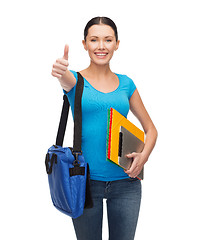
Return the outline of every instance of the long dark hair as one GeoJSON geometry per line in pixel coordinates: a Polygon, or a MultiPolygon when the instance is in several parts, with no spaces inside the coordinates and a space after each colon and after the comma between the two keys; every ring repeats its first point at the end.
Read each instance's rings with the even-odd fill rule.
{"type": "Polygon", "coordinates": [[[84,39],[86,42],[86,38],[88,34],[88,29],[92,26],[96,24],[98,25],[101,24],[109,25],[114,31],[116,40],[117,43],[118,39],[118,35],[117,28],[115,24],[110,18],[106,17],[95,17],[91,19],[87,24],[84,30],[84,39]]]}

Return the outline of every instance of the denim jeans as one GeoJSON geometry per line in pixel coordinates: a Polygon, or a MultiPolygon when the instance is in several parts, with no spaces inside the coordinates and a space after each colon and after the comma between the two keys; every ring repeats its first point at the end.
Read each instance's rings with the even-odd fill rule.
{"type": "Polygon", "coordinates": [[[94,207],[89,209],[84,209],[84,213],[79,217],[75,219],[72,219],[74,226],[75,232],[78,240],[102,240],[102,231],[103,209],[103,199],[106,199],[107,209],[107,213],[109,233],[109,240],[134,240],[139,213],[141,198],[141,181],[136,178],[127,178],[122,180],[112,181],[107,181],[109,182],[101,181],[91,180],[90,186],[94,207]]]}

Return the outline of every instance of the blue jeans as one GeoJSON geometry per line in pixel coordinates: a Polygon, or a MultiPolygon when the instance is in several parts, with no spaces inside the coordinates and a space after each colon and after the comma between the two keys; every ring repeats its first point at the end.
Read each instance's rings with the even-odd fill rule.
{"type": "Polygon", "coordinates": [[[91,180],[90,186],[94,207],[89,209],[84,209],[84,213],[79,217],[75,219],[72,219],[74,226],[75,232],[78,240],[102,240],[102,229],[103,207],[103,198],[108,199],[106,200],[107,208],[107,212],[109,232],[109,240],[134,240],[139,213],[141,198],[141,181],[136,178],[129,178],[115,181],[107,181],[109,182],[101,181],[91,180]]]}

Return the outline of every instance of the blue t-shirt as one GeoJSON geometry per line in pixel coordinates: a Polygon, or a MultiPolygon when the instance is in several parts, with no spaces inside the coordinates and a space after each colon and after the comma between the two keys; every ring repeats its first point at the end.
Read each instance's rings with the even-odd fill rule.
{"type": "MultiPolygon", "coordinates": [[[[122,168],[106,160],[106,143],[107,131],[108,113],[108,109],[112,107],[124,116],[127,117],[129,110],[129,100],[136,88],[136,87],[132,79],[125,75],[115,73],[119,79],[119,85],[117,89],[113,91],[108,93],[104,93],[97,90],[84,78],[84,88],[82,98],[82,144],[81,148],[86,161],[89,163],[90,171],[90,179],[104,181],[111,181],[123,179],[129,177],[122,168]]],[[[76,85],[67,93],[64,91],[67,96],[71,107],[72,115],[74,118],[74,105],[76,85]]],[[[77,72],[70,70],[74,75],[77,82],[77,72]]]]}

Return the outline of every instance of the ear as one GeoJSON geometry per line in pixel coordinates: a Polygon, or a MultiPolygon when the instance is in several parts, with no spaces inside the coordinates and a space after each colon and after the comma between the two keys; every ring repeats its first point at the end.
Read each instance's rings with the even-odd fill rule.
{"type": "Polygon", "coordinates": [[[83,44],[85,50],[87,51],[87,48],[85,40],[82,40],[82,44],[83,44]]]}
{"type": "Polygon", "coordinates": [[[116,44],[115,51],[119,48],[120,40],[118,40],[116,44]]]}

